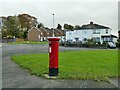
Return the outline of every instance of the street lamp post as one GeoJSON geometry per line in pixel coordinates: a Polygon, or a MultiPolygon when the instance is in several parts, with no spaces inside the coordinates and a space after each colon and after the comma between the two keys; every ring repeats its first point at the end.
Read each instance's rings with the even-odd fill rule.
{"type": "Polygon", "coordinates": [[[53,38],[55,36],[54,33],[54,14],[52,14],[53,16],[53,38]]]}
{"type": "Polygon", "coordinates": [[[49,44],[49,76],[58,76],[58,68],[59,70],[58,65],[58,60],[59,46],[59,41],[60,39],[56,37],[55,38],[54,29],[54,14],[52,14],[53,16],[53,29],[52,38],[48,38],[49,44]]]}

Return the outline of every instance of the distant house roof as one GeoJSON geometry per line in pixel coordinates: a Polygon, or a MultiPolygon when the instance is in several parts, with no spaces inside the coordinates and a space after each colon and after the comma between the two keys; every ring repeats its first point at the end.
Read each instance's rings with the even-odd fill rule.
{"type": "MultiPolygon", "coordinates": [[[[28,31],[28,33],[32,30],[36,30],[42,33],[42,35],[46,37],[49,36],[51,37],[53,34],[53,29],[45,28],[42,27],[38,28],[34,26],[28,31]]],[[[57,36],[65,36],[65,34],[64,30],[54,29],[54,35],[57,36]]]]}
{"type": "Polygon", "coordinates": [[[30,29],[29,30],[28,32],[32,31],[30,30],[34,30],[41,31],[39,29],[34,26],[30,29]]]}
{"type": "Polygon", "coordinates": [[[65,35],[63,30],[55,29],[56,36],[64,36],[65,35]]]}
{"type": "Polygon", "coordinates": [[[118,38],[117,36],[113,35],[103,35],[101,36],[102,38],[107,37],[118,38]]]}
{"type": "Polygon", "coordinates": [[[48,36],[52,36],[53,34],[53,30],[50,30],[49,28],[45,29],[47,30],[47,34],[48,36]]]}
{"type": "Polygon", "coordinates": [[[83,25],[82,25],[81,29],[108,29],[110,28],[102,25],[95,24],[92,22],[89,23],[91,24],[83,25]]]}
{"type": "Polygon", "coordinates": [[[47,32],[48,34],[47,30],[42,27],[40,27],[39,30],[40,31],[42,32],[44,36],[47,36],[47,32]]]}
{"type": "MultiPolygon", "coordinates": [[[[54,35],[57,36],[65,36],[65,32],[63,30],[55,29],[54,30],[54,35]]],[[[51,37],[53,34],[53,29],[52,28],[50,29],[46,29],[49,33],[51,37]]]]}

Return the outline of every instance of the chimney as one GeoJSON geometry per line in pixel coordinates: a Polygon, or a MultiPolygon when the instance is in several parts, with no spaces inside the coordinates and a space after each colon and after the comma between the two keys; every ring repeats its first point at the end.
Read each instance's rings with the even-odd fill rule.
{"type": "Polygon", "coordinates": [[[94,24],[92,23],[94,22],[90,22],[90,25],[94,24]]]}

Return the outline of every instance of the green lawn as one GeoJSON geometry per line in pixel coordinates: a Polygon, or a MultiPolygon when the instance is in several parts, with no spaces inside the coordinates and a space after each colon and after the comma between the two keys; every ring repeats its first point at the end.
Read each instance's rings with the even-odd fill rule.
{"type": "Polygon", "coordinates": [[[37,42],[30,42],[28,43],[28,41],[25,41],[21,42],[9,42],[8,44],[48,44],[48,42],[47,41],[37,42]]]}
{"type": "MultiPolygon", "coordinates": [[[[59,74],[58,79],[85,79],[100,80],[108,80],[108,78],[113,77],[118,77],[118,51],[116,50],[85,50],[81,51],[70,51],[60,52],[59,57],[59,74]]],[[[17,63],[22,67],[29,69],[31,72],[31,74],[36,74],[34,75],[43,76],[44,78],[44,74],[48,73],[49,63],[49,55],[44,53],[45,54],[32,54],[16,55],[11,57],[11,59],[17,63]]]]}

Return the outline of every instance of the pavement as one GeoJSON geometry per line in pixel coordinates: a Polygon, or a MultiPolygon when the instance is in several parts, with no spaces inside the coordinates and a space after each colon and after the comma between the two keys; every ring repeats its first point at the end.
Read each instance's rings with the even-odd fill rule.
{"type": "MultiPolygon", "coordinates": [[[[17,64],[10,60],[10,56],[18,54],[39,53],[48,53],[48,45],[33,45],[27,44],[13,45],[3,44],[2,48],[0,48],[0,49],[2,52],[2,88],[118,88],[118,80],[119,79],[115,78],[110,79],[110,83],[101,81],[99,82],[98,82],[91,80],[70,80],[63,79],[65,80],[59,80],[47,79],[33,75],[30,75],[30,72],[27,70],[20,67],[17,64]]],[[[92,50],[89,48],[74,48],[60,47],[60,51],[75,50],[92,50]]],[[[94,50],[96,50],[95,48],[94,50]]]]}

